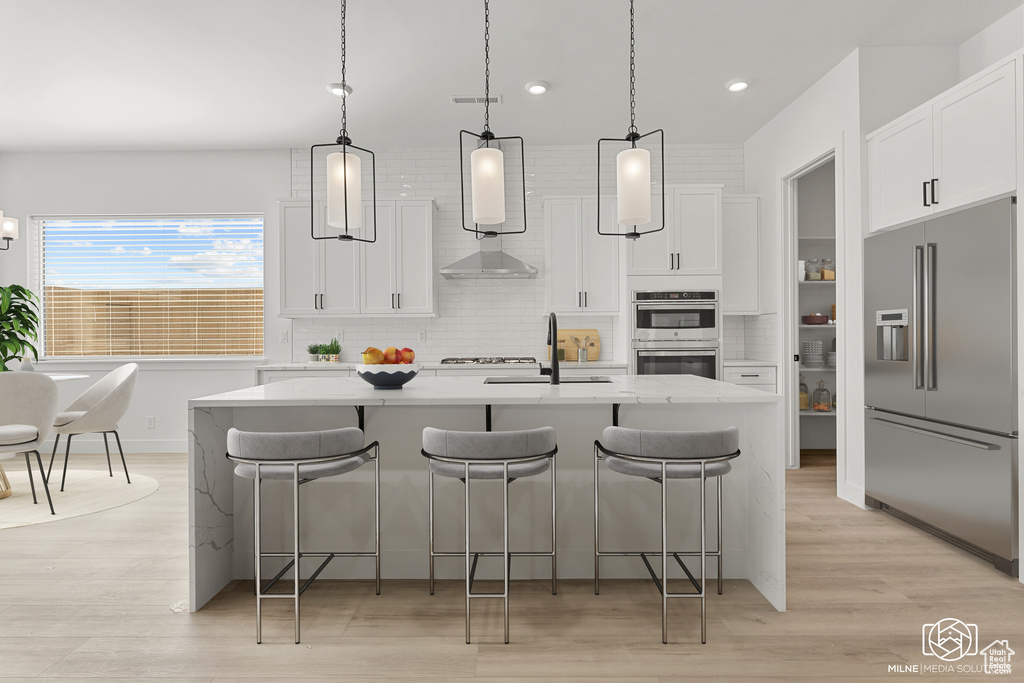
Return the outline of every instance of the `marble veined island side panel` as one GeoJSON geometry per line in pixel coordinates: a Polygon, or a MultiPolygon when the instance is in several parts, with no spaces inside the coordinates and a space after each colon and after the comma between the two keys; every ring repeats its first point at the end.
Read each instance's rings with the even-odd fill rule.
{"type": "MultiPolygon", "coordinates": [[[[357,425],[355,406],[364,406],[366,439],[381,441],[382,575],[386,578],[426,578],[426,463],[419,453],[422,428],[428,425],[451,429],[484,430],[484,405],[492,405],[493,430],[507,430],[552,425],[558,434],[559,578],[593,577],[593,442],[612,421],[612,406],[617,403],[622,427],[668,429],[710,429],[735,425],[740,428],[742,454],[725,480],[725,577],[748,579],[777,610],[785,608],[784,465],[778,396],[698,377],[620,377],[609,384],[543,385],[483,385],[480,377],[417,378],[400,391],[376,392],[359,378],[297,379],[191,400],[190,411],[191,610],[197,610],[233,579],[252,579],[251,481],[235,478],[224,455],[228,427],[261,431],[320,429],[357,425]]],[[[371,473],[358,471],[303,487],[303,519],[331,519],[331,524],[303,523],[303,544],[359,550],[372,541],[371,473]]],[[[659,547],[656,485],[602,470],[602,547],[632,549],[637,526],[644,533],[643,548],[659,547]]],[[[547,476],[516,481],[511,488],[513,543],[541,548],[550,543],[549,521],[545,522],[550,496],[547,476]]],[[[675,548],[691,546],[697,539],[695,482],[671,482],[669,540],[675,548]]],[[[462,547],[461,482],[437,481],[438,547],[462,547]]],[[[282,509],[281,519],[290,518],[290,496],[264,488],[264,544],[288,545],[288,526],[267,510],[282,509]]],[[[487,542],[493,526],[500,539],[500,512],[488,509],[487,482],[474,483],[474,544],[487,542]]],[[[372,561],[335,560],[324,574],[325,578],[372,577],[372,561]]],[[[646,577],[642,563],[614,558],[602,564],[602,577],[646,577]]],[[[513,562],[513,578],[548,578],[550,563],[523,558],[513,562]]],[[[438,561],[438,578],[461,578],[462,561],[438,561]]],[[[709,485],[709,525],[715,520],[713,485],[709,485]]],[[[481,562],[481,578],[500,569],[481,562]]]]}

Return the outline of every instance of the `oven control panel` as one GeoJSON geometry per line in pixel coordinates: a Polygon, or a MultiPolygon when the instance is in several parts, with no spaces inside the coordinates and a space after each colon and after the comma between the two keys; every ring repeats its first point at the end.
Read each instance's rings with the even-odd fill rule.
{"type": "Polygon", "coordinates": [[[655,301],[688,301],[692,300],[701,301],[717,301],[719,292],[712,290],[706,291],[635,291],[633,298],[634,302],[655,301]]]}

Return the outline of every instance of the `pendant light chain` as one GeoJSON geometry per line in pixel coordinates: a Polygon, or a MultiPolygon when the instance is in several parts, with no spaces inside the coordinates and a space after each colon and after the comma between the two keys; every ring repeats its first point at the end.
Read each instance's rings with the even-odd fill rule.
{"type": "Polygon", "coordinates": [[[484,132],[489,132],[489,78],[490,74],[489,67],[490,62],[489,53],[489,0],[485,0],[484,4],[485,8],[485,32],[484,36],[485,40],[485,115],[484,132]]]}
{"type": "Polygon", "coordinates": [[[341,12],[340,16],[341,28],[341,66],[342,78],[341,82],[342,88],[342,126],[340,132],[341,138],[348,138],[347,129],[347,97],[345,93],[346,79],[346,0],[341,0],[341,12]]]}
{"type": "Polygon", "coordinates": [[[634,9],[634,0],[630,0],[630,96],[631,124],[628,132],[636,134],[638,131],[635,122],[635,32],[634,9]]]}

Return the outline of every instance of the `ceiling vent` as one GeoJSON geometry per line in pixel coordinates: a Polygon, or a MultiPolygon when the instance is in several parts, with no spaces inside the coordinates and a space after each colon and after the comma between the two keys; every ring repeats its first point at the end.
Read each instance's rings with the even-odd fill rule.
{"type": "MultiPolygon", "coordinates": [[[[480,96],[450,96],[451,102],[453,104],[484,104],[487,98],[480,96]]],[[[502,104],[502,95],[497,96],[492,96],[488,99],[490,104],[502,104]]]]}

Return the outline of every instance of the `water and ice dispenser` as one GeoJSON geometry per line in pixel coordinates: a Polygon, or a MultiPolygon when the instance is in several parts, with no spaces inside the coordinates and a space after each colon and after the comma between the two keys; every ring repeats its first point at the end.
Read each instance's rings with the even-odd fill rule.
{"type": "Polygon", "coordinates": [[[877,360],[909,361],[908,353],[909,313],[908,309],[876,310],[877,350],[877,360]]]}

